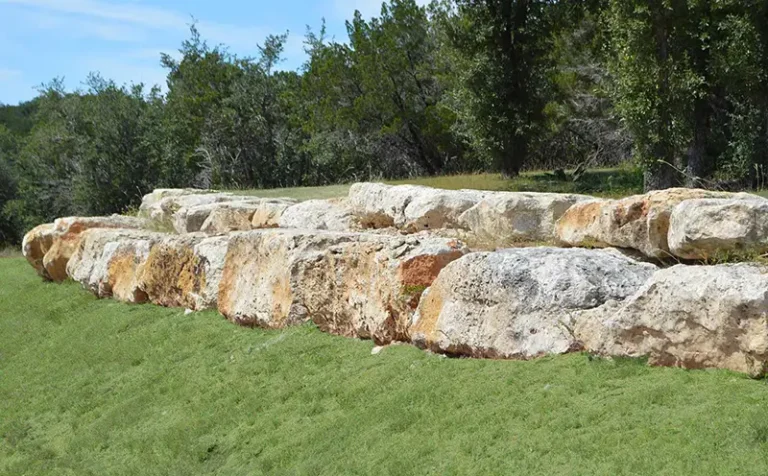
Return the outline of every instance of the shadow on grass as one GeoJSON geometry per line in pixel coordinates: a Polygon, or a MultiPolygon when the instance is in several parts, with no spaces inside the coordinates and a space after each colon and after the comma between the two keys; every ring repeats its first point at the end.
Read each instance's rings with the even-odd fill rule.
{"type": "Polygon", "coordinates": [[[575,181],[570,173],[560,176],[551,172],[524,174],[509,183],[509,191],[549,192],[554,193],[574,193],[594,195],[609,197],[620,197],[643,193],[643,177],[641,169],[620,168],[616,169],[600,169],[587,171],[575,181]]]}

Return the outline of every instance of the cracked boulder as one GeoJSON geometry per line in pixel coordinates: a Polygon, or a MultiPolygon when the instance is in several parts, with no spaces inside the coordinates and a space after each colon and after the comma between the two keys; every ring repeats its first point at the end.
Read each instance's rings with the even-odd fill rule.
{"type": "Polygon", "coordinates": [[[396,227],[410,233],[443,228],[461,228],[460,215],[479,203],[489,192],[473,190],[446,190],[414,185],[389,185],[378,183],[356,183],[349,190],[349,203],[364,228],[381,228],[396,227]]]}
{"type": "Polygon", "coordinates": [[[760,254],[768,252],[768,201],[756,196],[752,199],[714,199],[688,200],[675,207],[671,215],[668,239],[671,252],[680,259],[703,260],[741,254],[760,254]]]}
{"type": "Polygon", "coordinates": [[[622,300],[634,294],[652,275],[657,269],[654,265],[637,262],[611,250],[560,249],[556,248],[521,248],[488,253],[472,253],[449,264],[422,297],[410,334],[413,343],[422,348],[451,355],[492,358],[528,359],[548,354],[560,354],[582,349],[573,332],[580,311],[598,307],[611,300],[622,300]]]}
{"type": "Polygon", "coordinates": [[[219,293],[219,311],[231,320],[242,325],[279,328],[312,320],[324,331],[351,337],[370,338],[381,344],[405,339],[408,326],[424,289],[430,285],[444,266],[463,255],[467,250],[456,240],[436,238],[423,239],[394,237],[363,233],[324,232],[297,230],[266,230],[237,234],[231,240],[219,293]]]}
{"type": "Polygon", "coordinates": [[[469,231],[485,242],[496,242],[500,244],[518,241],[551,241],[554,237],[555,223],[570,207],[576,203],[595,199],[581,195],[549,193],[495,192],[489,194],[476,205],[459,215],[459,226],[469,231]]]}
{"type": "Polygon", "coordinates": [[[283,210],[278,220],[280,228],[308,229],[334,231],[350,231],[357,228],[357,223],[354,215],[345,200],[332,199],[330,200],[309,200],[290,206],[283,210]]]}
{"type": "Polygon", "coordinates": [[[42,225],[29,232],[24,238],[22,247],[24,255],[41,276],[49,280],[60,282],[67,279],[67,264],[79,246],[82,233],[90,229],[141,229],[146,227],[146,221],[139,218],[117,215],[102,217],[77,217],[59,218],[52,224],[42,225]]]}
{"type": "Polygon", "coordinates": [[[741,198],[747,195],[703,190],[678,188],[651,192],[618,200],[597,200],[575,203],[556,223],[555,234],[558,242],[566,246],[583,247],[615,247],[635,249],[649,257],[664,259],[672,256],[668,242],[670,217],[674,208],[686,200],[710,198],[741,198]]]}
{"type": "Polygon", "coordinates": [[[768,267],[751,264],[711,266],[690,266],[680,265],[659,271],[634,294],[623,302],[614,302],[588,312],[580,320],[574,331],[589,351],[608,356],[648,357],[651,365],[680,367],[689,369],[720,368],[746,373],[755,377],[765,375],[768,364],[768,267]]]}

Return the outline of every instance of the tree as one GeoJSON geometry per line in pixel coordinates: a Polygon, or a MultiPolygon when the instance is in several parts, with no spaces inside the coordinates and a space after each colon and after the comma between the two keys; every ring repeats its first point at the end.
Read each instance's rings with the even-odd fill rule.
{"type": "Polygon", "coordinates": [[[448,32],[460,77],[460,86],[454,91],[456,104],[467,135],[478,151],[487,155],[504,175],[511,176],[517,175],[528,159],[532,142],[541,132],[544,121],[543,109],[548,100],[551,84],[549,80],[552,64],[548,51],[551,49],[555,16],[551,9],[559,2],[542,0],[457,0],[457,9],[443,16],[443,24],[448,32]]]}

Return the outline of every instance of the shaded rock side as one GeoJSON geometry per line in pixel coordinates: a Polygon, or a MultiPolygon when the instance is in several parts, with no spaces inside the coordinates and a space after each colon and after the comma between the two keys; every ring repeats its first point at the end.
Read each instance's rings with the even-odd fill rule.
{"type": "Polygon", "coordinates": [[[621,300],[635,293],[657,269],[654,265],[636,262],[616,252],[596,250],[543,248],[508,249],[491,253],[472,253],[448,265],[424,295],[410,333],[413,343],[422,348],[453,355],[493,358],[528,359],[547,354],[559,354],[582,349],[573,331],[579,311],[595,308],[610,300],[621,300]]]}
{"type": "Polygon", "coordinates": [[[403,338],[422,291],[429,285],[443,267],[466,252],[460,243],[447,239],[408,240],[364,233],[321,232],[298,230],[273,230],[237,234],[232,238],[219,291],[219,311],[231,320],[242,325],[278,328],[313,320],[322,330],[335,334],[373,339],[381,343],[403,338]]]}
{"type": "Polygon", "coordinates": [[[758,376],[765,375],[768,358],[768,268],[749,264],[712,266],[690,266],[680,265],[659,271],[632,296],[622,303],[610,303],[584,314],[575,329],[576,335],[590,351],[609,356],[648,357],[651,364],[692,369],[707,368],[722,368],[758,376]]]}
{"type": "Polygon", "coordinates": [[[635,249],[650,257],[663,259],[671,257],[668,239],[670,217],[674,208],[686,200],[709,198],[746,198],[746,194],[736,194],[694,189],[669,189],[617,200],[600,200],[575,203],[558,221],[554,230],[558,242],[566,246],[585,247],[618,247],[635,249]]]}
{"type": "Polygon", "coordinates": [[[688,200],[675,207],[671,215],[668,238],[671,253],[679,258],[695,260],[702,260],[728,256],[739,253],[748,254],[760,254],[768,252],[768,200],[756,197],[750,200],[738,199],[714,199],[688,200]]]}

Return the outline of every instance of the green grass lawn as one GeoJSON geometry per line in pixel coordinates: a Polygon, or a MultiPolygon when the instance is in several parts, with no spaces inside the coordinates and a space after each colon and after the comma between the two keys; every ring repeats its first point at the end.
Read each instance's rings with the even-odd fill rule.
{"type": "MultiPolygon", "coordinates": [[[[519,191],[569,193],[579,193],[607,197],[621,197],[643,192],[642,173],[638,170],[627,168],[618,169],[598,169],[589,171],[577,182],[570,180],[559,180],[550,172],[526,172],[513,179],[504,179],[498,174],[489,173],[430,177],[422,177],[404,180],[386,181],[391,184],[414,184],[446,189],[471,189],[495,191],[519,191]]],[[[236,193],[259,196],[267,198],[288,197],[301,200],[334,198],[347,196],[350,184],[318,187],[309,187],[274,189],[259,189],[237,190],[236,193]]]]}
{"type": "Polygon", "coordinates": [[[212,312],[184,316],[181,310],[129,305],[96,299],[74,284],[43,284],[20,257],[0,259],[0,475],[282,475],[387,474],[391,475],[538,474],[620,475],[625,474],[768,474],[768,384],[727,372],[648,368],[640,362],[592,360],[581,354],[523,362],[444,359],[407,346],[388,347],[380,355],[371,355],[372,343],[324,335],[308,325],[281,332],[239,329],[212,312]]]}

